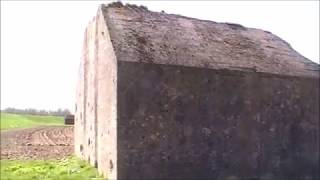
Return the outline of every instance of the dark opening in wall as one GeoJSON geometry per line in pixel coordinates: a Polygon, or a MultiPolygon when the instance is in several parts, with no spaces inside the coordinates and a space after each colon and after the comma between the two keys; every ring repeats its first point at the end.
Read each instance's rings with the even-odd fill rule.
{"type": "Polygon", "coordinates": [[[84,151],[83,150],[83,145],[81,143],[80,148],[80,152],[84,151]]]}
{"type": "Polygon", "coordinates": [[[113,169],[113,164],[112,160],[109,161],[109,166],[111,172],[113,169]]]}
{"type": "Polygon", "coordinates": [[[95,160],[94,165],[95,168],[98,168],[98,164],[97,160],[95,160]]]}

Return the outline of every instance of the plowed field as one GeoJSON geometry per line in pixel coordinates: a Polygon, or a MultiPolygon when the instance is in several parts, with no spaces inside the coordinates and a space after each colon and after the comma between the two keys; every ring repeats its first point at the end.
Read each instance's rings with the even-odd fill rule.
{"type": "Polygon", "coordinates": [[[69,155],[73,154],[73,147],[74,149],[73,140],[73,126],[45,126],[47,127],[42,127],[1,131],[1,159],[59,159],[69,155]]]}

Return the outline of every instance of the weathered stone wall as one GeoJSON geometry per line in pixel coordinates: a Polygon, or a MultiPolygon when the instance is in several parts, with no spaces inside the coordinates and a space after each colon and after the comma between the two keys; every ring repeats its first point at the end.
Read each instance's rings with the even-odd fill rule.
{"type": "Polygon", "coordinates": [[[98,29],[97,37],[98,37],[97,47],[98,51],[97,56],[98,54],[98,64],[97,71],[98,75],[97,90],[97,102],[98,136],[98,167],[99,171],[103,173],[109,179],[117,179],[117,106],[116,108],[117,100],[117,63],[110,38],[108,28],[106,27],[104,18],[99,10],[97,15],[98,29]]]}
{"type": "Polygon", "coordinates": [[[76,91],[76,97],[75,112],[74,133],[74,142],[75,154],[79,157],[85,158],[84,157],[84,147],[85,119],[84,115],[85,103],[85,95],[84,97],[85,91],[85,71],[87,55],[87,32],[85,32],[84,35],[83,45],[81,61],[80,62],[78,73],[78,79],[76,91]]]}
{"type": "Polygon", "coordinates": [[[117,139],[116,116],[116,82],[117,64],[107,27],[106,27],[104,18],[99,10],[96,16],[89,24],[86,28],[83,51],[83,55],[80,66],[79,75],[79,80],[77,88],[77,96],[75,116],[75,154],[87,160],[101,172],[110,179],[116,179],[117,168],[116,157],[117,153],[116,148],[117,139]]]}
{"type": "Polygon", "coordinates": [[[97,133],[96,129],[98,125],[97,122],[96,111],[97,105],[95,95],[96,97],[96,71],[95,69],[97,61],[97,51],[96,44],[97,38],[96,40],[96,35],[97,27],[96,29],[97,22],[94,18],[93,21],[88,25],[87,30],[88,51],[87,66],[84,68],[87,70],[85,75],[86,81],[86,90],[85,99],[86,97],[85,119],[86,123],[85,124],[86,128],[85,133],[85,139],[84,148],[86,152],[86,158],[93,166],[97,161],[96,138],[96,133],[97,133]]]}
{"type": "Polygon", "coordinates": [[[133,177],[137,179],[150,179],[154,178],[167,179],[222,179],[234,176],[241,178],[303,179],[308,178],[319,178],[319,79],[311,78],[302,78],[256,73],[246,73],[238,71],[215,70],[143,63],[118,62],[118,175],[119,179],[129,179],[133,177]]]}
{"type": "Polygon", "coordinates": [[[94,18],[86,28],[85,35],[82,61],[80,67],[79,74],[81,82],[78,83],[76,111],[75,124],[75,153],[88,160],[94,166],[97,157],[95,147],[96,142],[95,131],[96,126],[97,128],[96,117],[96,110],[95,94],[96,88],[95,81],[96,75],[95,77],[96,72],[95,68],[96,64],[96,47],[95,43],[96,39],[95,35],[96,31],[96,22],[94,18]]]}

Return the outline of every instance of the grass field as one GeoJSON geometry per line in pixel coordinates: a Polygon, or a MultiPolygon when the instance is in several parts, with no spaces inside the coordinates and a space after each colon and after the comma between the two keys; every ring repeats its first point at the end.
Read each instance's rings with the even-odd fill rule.
{"type": "MultiPolygon", "coordinates": [[[[14,160],[0,159],[0,179],[3,180],[95,180],[103,180],[102,176],[99,176],[97,169],[93,167],[85,161],[81,160],[77,157],[71,156],[63,159],[41,160],[14,160]]],[[[64,125],[63,117],[51,116],[29,115],[15,114],[5,113],[1,113],[1,130],[6,130],[18,128],[27,128],[39,126],[51,125],[64,125]]],[[[7,132],[1,131],[4,133],[9,133],[7,132]]]]}
{"type": "Polygon", "coordinates": [[[93,179],[98,180],[103,179],[100,175],[99,177],[97,170],[89,165],[88,163],[75,157],[70,157],[60,160],[26,160],[22,161],[16,160],[1,160],[1,180],[88,180],[93,179]]]}
{"type": "Polygon", "coordinates": [[[1,130],[11,129],[16,128],[27,128],[39,126],[48,125],[63,125],[64,123],[63,117],[55,116],[49,116],[31,115],[13,114],[5,113],[1,113],[1,130]]]}

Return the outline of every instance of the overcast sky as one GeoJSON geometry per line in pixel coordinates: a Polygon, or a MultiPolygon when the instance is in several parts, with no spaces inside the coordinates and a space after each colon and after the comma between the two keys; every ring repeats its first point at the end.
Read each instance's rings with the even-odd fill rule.
{"type": "MultiPolygon", "coordinates": [[[[75,101],[75,90],[85,27],[95,14],[99,5],[108,1],[71,1],[67,2],[59,1],[12,1],[1,1],[1,110],[7,107],[48,109],[68,108],[73,112],[75,101]]],[[[154,1],[150,2],[136,1],[131,1],[130,4],[145,5],[149,10],[158,11],[163,10],[168,13],[178,14],[191,17],[219,22],[226,22],[237,23],[249,27],[264,29],[277,35],[289,43],[297,51],[312,61],[319,63],[319,1],[249,1],[245,2],[237,1],[185,1],[154,1]]]]}

